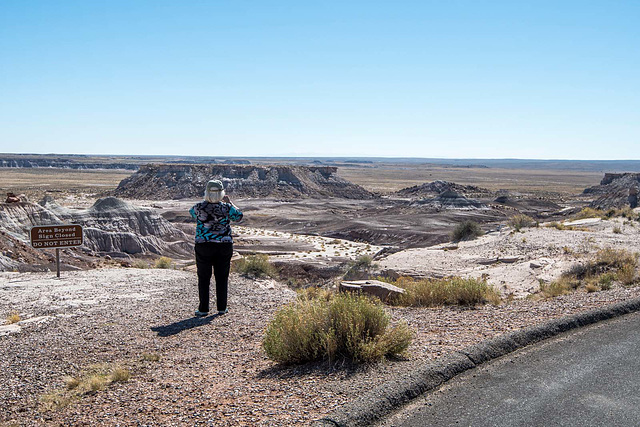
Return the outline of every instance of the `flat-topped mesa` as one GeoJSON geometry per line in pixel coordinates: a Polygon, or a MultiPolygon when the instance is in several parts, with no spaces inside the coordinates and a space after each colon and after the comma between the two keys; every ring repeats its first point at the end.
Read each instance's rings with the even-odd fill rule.
{"type": "Polygon", "coordinates": [[[0,168],[55,168],[81,170],[88,169],[115,169],[136,170],[140,166],[136,163],[126,162],[96,162],[80,160],[75,160],[62,157],[53,157],[49,158],[37,157],[26,157],[22,156],[8,158],[0,157],[0,168]]]}
{"type": "Polygon", "coordinates": [[[376,197],[373,193],[338,176],[336,167],[325,166],[253,165],[198,165],[151,164],[141,166],[138,172],[123,180],[115,191],[115,195],[138,199],[159,200],[202,197],[206,183],[212,179],[218,179],[222,181],[228,194],[239,198],[259,198],[266,197],[289,198],[308,198],[331,197],[353,199],[371,199],[376,197]]]}
{"type": "Polygon", "coordinates": [[[437,180],[435,181],[402,189],[396,192],[398,195],[404,197],[418,198],[433,197],[448,191],[453,191],[467,197],[486,197],[492,194],[490,190],[472,185],[463,185],[441,180],[437,180]]]}
{"type": "Polygon", "coordinates": [[[584,190],[584,194],[592,194],[600,196],[590,204],[591,207],[603,210],[613,208],[619,208],[627,206],[635,209],[638,205],[638,194],[640,190],[640,173],[606,173],[600,184],[601,185],[591,187],[584,190]]]}

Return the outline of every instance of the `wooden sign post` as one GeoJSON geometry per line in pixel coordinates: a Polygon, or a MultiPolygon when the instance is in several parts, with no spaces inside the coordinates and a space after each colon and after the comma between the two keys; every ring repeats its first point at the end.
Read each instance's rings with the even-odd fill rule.
{"type": "Polygon", "coordinates": [[[56,263],[57,277],[60,278],[60,267],[59,248],[74,247],[83,245],[83,230],[81,225],[73,224],[59,224],[61,225],[35,226],[31,228],[30,233],[31,247],[38,249],[47,249],[56,248],[56,263]]]}

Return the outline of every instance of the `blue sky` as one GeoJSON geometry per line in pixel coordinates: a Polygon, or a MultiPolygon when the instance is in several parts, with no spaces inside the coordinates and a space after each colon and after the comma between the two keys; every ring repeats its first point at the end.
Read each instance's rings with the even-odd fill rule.
{"type": "Polygon", "coordinates": [[[71,1],[1,0],[0,5],[0,152],[205,155],[210,156],[355,156],[499,158],[640,159],[640,1],[335,1],[313,2],[129,0],[71,1]]]}

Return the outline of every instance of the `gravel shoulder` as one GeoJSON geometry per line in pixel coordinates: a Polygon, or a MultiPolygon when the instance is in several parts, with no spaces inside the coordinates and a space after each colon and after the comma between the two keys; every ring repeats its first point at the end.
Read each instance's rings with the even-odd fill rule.
{"type": "Polygon", "coordinates": [[[196,303],[196,278],[193,272],[170,270],[104,269],[64,273],[59,281],[50,273],[0,273],[0,313],[2,320],[13,310],[17,310],[23,320],[17,324],[0,326],[0,407],[7,408],[0,413],[0,423],[24,425],[93,425],[98,423],[160,425],[305,425],[387,381],[424,363],[492,337],[551,319],[639,296],[638,288],[614,288],[608,291],[587,294],[581,292],[545,301],[519,300],[499,306],[485,306],[475,309],[453,308],[389,308],[394,321],[405,319],[417,333],[407,359],[390,361],[374,366],[356,367],[346,364],[310,364],[298,367],[281,367],[268,360],[260,347],[264,329],[275,310],[294,297],[294,292],[277,282],[250,280],[232,275],[230,291],[230,314],[221,317],[213,316],[198,320],[191,317],[196,303]],[[64,387],[64,377],[98,363],[115,363],[127,365],[132,371],[131,381],[116,384],[83,398],[65,409],[54,411],[42,411],[37,400],[46,392],[64,387]],[[159,362],[141,361],[142,353],[154,353],[160,356],[159,362]]]}

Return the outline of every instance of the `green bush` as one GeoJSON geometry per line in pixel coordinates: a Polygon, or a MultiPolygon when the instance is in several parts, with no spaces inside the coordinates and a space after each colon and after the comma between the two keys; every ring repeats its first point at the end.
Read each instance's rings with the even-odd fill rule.
{"type": "Polygon", "coordinates": [[[254,278],[267,277],[276,277],[277,273],[277,268],[270,263],[267,255],[261,254],[247,256],[235,262],[232,267],[233,271],[245,276],[254,278]]]}
{"type": "Polygon", "coordinates": [[[616,278],[616,275],[612,273],[605,273],[601,275],[600,275],[598,279],[598,285],[599,283],[601,289],[604,290],[608,290],[612,287],[613,283],[616,278]]]}
{"type": "Polygon", "coordinates": [[[451,234],[451,240],[454,241],[472,240],[484,234],[484,233],[480,227],[476,222],[470,220],[466,220],[456,226],[451,234]]]}
{"type": "Polygon", "coordinates": [[[439,279],[429,279],[417,280],[406,277],[401,277],[394,284],[406,290],[405,293],[399,297],[393,303],[406,306],[420,306],[425,307],[447,305],[459,305],[470,306],[487,303],[499,304],[500,300],[500,296],[498,292],[484,280],[472,278],[466,278],[454,277],[439,279]]]}
{"type": "Polygon", "coordinates": [[[339,357],[349,358],[357,362],[375,362],[385,357],[403,354],[407,349],[413,336],[405,322],[393,327],[389,327],[390,319],[381,304],[365,296],[347,293],[331,294],[326,292],[314,293],[305,293],[299,295],[296,301],[278,310],[266,330],[263,347],[269,358],[283,364],[295,364],[324,359],[334,360],[339,357]]]}
{"type": "Polygon", "coordinates": [[[379,266],[373,263],[373,257],[368,255],[362,255],[355,260],[350,263],[348,269],[344,275],[345,279],[350,279],[359,278],[364,274],[369,272],[372,268],[376,268],[379,266]]]}
{"type": "Polygon", "coordinates": [[[523,228],[532,226],[536,224],[535,220],[527,215],[521,214],[517,214],[510,218],[509,224],[514,230],[519,231],[523,228]]]}

